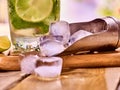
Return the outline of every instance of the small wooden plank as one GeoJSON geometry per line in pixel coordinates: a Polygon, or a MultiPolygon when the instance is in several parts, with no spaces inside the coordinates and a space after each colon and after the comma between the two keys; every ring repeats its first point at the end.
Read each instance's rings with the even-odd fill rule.
{"type": "MultiPolygon", "coordinates": [[[[108,52],[110,53],[106,53],[90,54],[79,55],[75,55],[69,56],[71,55],[65,56],[61,56],[63,59],[63,69],[66,68],[78,68],[79,66],[79,68],[83,67],[81,68],[92,67],[119,67],[120,65],[120,51],[119,53],[117,52],[113,52],[115,53],[108,52]]],[[[0,70],[20,70],[20,63],[19,56],[0,56],[0,70]]]]}
{"type": "Polygon", "coordinates": [[[0,70],[7,70],[11,71],[14,70],[20,70],[20,63],[19,56],[0,56],[0,70]]]}
{"type": "Polygon", "coordinates": [[[25,79],[17,85],[12,89],[10,90],[115,90],[115,89],[117,86],[120,76],[120,68],[98,68],[100,69],[96,68],[97,69],[93,68],[92,69],[88,68],[90,69],[75,69],[65,72],[63,72],[60,78],[60,79],[52,81],[44,81],[40,80],[33,75],[30,76],[25,79]]]}
{"type": "Polygon", "coordinates": [[[105,53],[91,54],[78,55],[68,56],[62,56],[63,60],[63,68],[73,68],[80,67],[84,68],[89,67],[120,67],[120,53],[116,52],[112,53],[105,53]]]}

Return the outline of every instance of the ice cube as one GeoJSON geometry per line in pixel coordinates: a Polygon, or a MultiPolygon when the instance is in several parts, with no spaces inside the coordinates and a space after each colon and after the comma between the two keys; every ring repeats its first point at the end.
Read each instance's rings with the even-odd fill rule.
{"type": "Polygon", "coordinates": [[[58,54],[64,51],[65,50],[65,46],[60,42],[56,40],[52,40],[48,39],[50,40],[45,40],[45,41],[40,43],[40,47],[41,53],[43,56],[53,56],[58,54]]]}
{"type": "Polygon", "coordinates": [[[93,34],[93,33],[83,30],[80,30],[76,32],[70,37],[69,43],[72,44],[77,41],[85,37],[93,34]]]}
{"type": "Polygon", "coordinates": [[[43,78],[52,78],[60,76],[62,69],[62,62],[63,62],[62,58],[58,57],[40,57],[37,67],[34,71],[37,75],[43,78]]]}
{"type": "Polygon", "coordinates": [[[60,22],[55,22],[51,23],[49,30],[50,30],[50,35],[55,36],[62,36],[63,38],[63,40],[61,42],[64,44],[68,43],[70,36],[70,32],[69,23],[64,21],[58,21],[60,22]]]}
{"type": "Polygon", "coordinates": [[[21,68],[21,72],[24,74],[32,74],[33,73],[35,68],[36,68],[36,63],[37,59],[38,59],[40,58],[36,55],[27,55],[29,56],[25,56],[21,61],[21,65],[20,63],[21,68]]]}

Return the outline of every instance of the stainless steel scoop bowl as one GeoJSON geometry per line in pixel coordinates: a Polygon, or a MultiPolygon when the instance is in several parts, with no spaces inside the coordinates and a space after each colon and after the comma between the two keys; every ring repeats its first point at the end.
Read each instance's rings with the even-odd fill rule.
{"type": "Polygon", "coordinates": [[[73,23],[69,24],[70,28],[71,35],[73,34],[79,30],[85,30],[89,32],[93,33],[93,34],[80,39],[64,50],[60,55],[73,54],[78,53],[76,52],[89,51],[101,51],[114,50],[118,47],[120,46],[120,40],[119,42],[120,36],[120,24],[119,24],[120,22],[116,19],[112,17],[107,17],[103,18],[98,18],[94,20],[87,22],[83,22],[73,23]]]}

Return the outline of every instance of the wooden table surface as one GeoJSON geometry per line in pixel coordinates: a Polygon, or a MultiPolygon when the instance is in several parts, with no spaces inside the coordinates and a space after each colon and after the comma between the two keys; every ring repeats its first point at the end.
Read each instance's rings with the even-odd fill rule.
{"type": "MultiPolygon", "coordinates": [[[[113,67],[109,68],[79,68],[66,70],[62,71],[61,77],[59,79],[51,81],[45,81],[39,80],[36,76],[32,75],[28,76],[22,76],[20,71],[7,71],[9,72],[4,71],[0,71],[0,90],[120,90],[118,82],[119,84],[120,82],[120,67],[113,67]]],[[[9,30],[8,25],[1,25],[0,31],[0,35],[4,35],[8,34],[9,38],[10,37],[9,33],[5,33],[8,32],[9,32],[9,30]],[[2,28],[5,27],[7,28],[2,28]]],[[[116,54],[112,56],[115,59],[119,57],[116,57],[116,54]]]]}
{"type": "MultiPolygon", "coordinates": [[[[120,79],[120,67],[115,67],[113,68],[83,68],[71,69],[62,71],[62,74],[60,78],[56,80],[46,81],[41,80],[34,75],[26,76],[22,76],[20,71],[14,71],[4,72],[0,72],[0,90],[118,90],[118,84],[120,79]]],[[[119,89],[120,90],[120,87],[119,89]]]]}

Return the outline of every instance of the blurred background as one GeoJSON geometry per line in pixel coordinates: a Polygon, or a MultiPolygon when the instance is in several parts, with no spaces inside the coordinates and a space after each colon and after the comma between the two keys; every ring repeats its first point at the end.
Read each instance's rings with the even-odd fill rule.
{"type": "MultiPolygon", "coordinates": [[[[60,20],[62,20],[66,21],[70,23],[75,22],[81,22],[88,21],[92,20],[96,18],[100,18],[106,16],[112,16],[118,19],[120,19],[120,4],[119,2],[120,0],[61,0],[61,7],[60,20]]],[[[10,30],[8,21],[7,4],[7,0],[0,0],[0,37],[1,35],[8,36],[10,40],[11,39],[10,36],[10,30]]]]}
{"type": "MultiPolygon", "coordinates": [[[[98,17],[109,16],[113,16],[119,19],[120,19],[120,4],[119,2],[120,0],[61,0],[61,20],[64,20],[70,22],[77,22],[90,20],[98,17]]],[[[2,23],[6,23],[8,22],[7,7],[7,0],[0,0],[0,22],[2,23]]]]}
{"type": "Polygon", "coordinates": [[[3,23],[7,22],[8,21],[7,8],[7,0],[0,0],[0,22],[3,23]]]}
{"type": "Polygon", "coordinates": [[[99,17],[110,16],[114,16],[116,18],[120,19],[120,0],[60,0],[62,1],[61,4],[61,19],[71,22],[76,22],[89,20],[99,17]]]}

